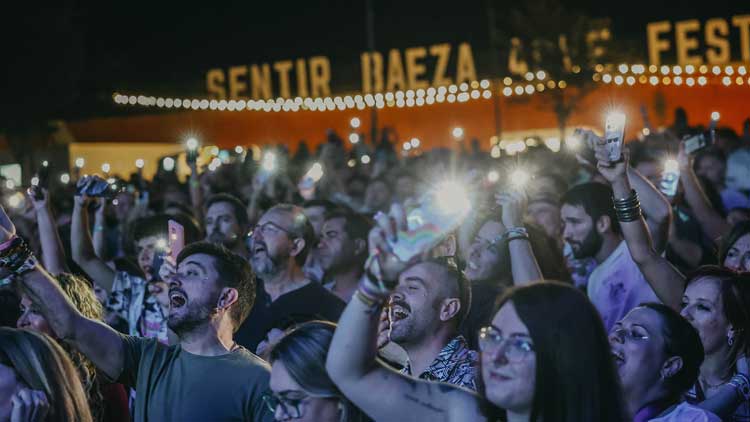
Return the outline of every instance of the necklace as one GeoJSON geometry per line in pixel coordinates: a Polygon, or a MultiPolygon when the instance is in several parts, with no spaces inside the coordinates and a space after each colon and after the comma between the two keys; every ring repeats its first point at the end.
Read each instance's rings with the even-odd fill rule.
{"type": "Polygon", "coordinates": [[[708,383],[704,378],[700,377],[699,381],[709,389],[714,389],[721,386],[725,384],[729,381],[729,379],[725,380],[721,380],[719,383],[713,384],[708,383]]]}

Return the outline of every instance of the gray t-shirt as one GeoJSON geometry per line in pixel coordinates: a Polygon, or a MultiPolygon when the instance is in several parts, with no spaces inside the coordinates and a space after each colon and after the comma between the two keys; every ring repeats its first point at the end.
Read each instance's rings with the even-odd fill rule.
{"type": "Polygon", "coordinates": [[[124,350],[124,367],[118,381],[136,389],[134,416],[135,422],[158,421],[241,421],[270,422],[274,420],[273,416],[263,403],[263,394],[267,391],[270,374],[268,364],[242,347],[225,355],[211,357],[192,354],[183,350],[179,345],[167,346],[154,340],[122,335],[124,350]]]}

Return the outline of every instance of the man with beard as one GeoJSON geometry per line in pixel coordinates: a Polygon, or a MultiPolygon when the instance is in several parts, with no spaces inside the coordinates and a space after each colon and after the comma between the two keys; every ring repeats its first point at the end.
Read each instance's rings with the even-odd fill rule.
{"type": "MultiPolygon", "coordinates": [[[[658,299],[633,260],[621,234],[621,230],[612,205],[612,191],[610,187],[600,183],[585,183],[572,188],[563,196],[561,213],[564,239],[570,246],[575,258],[593,257],[599,263],[589,277],[587,288],[587,294],[602,316],[607,332],[633,308],[643,302],[658,302],[658,299]]],[[[639,191],[644,211],[655,211],[649,214],[652,219],[658,214],[655,207],[647,208],[648,195],[658,195],[653,186],[646,182],[639,191]]],[[[666,202],[666,225],[669,225],[669,204],[666,202]]],[[[651,223],[658,228],[665,221],[651,223]]]]}
{"type": "Polygon", "coordinates": [[[450,264],[451,258],[434,258],[416,264],[399,274],[399,283],[391,297],[390,306],[390,340],[403,348],[408,356],[408,362],[401,372],[428,380],[444,382],[475,390],[478,364],[477,353],[469,348],[463,336],[459,335],[458,329],[469,311],[471,289],[468,281],[455,266],[450,264]]]}
{"type": "Polygon", "coordinates": [[[248,251],[244,241],[248,228],[249,222],[246,207],[239,199],[229,194],[223,193],[212,195],[206,202],[206,207],[205,226],[206,240],[213,243],[221,244],[233,252],[245,258],[249,257],[248,251]]]}
{"type": "MultiPolygon", "coordinates": [[[[33,264],[20,280],[36,306],[49,322],[54,333],[88,357],[109,378],[135,388],[137,392],[134,415],[135,421],[225,421],[246,420],[270,422],[274,417],[267,409],[261,396],[267,388],[270,374],[268,366],[257,357],[232,341],[232,334],[247,316],[253,304],[254,277],[246,260],[220,246],[205,242],[199,242],[187,246],[179,255],[176,275],[163,270],[161,276],[169,281],[169,327],[179,335],[180,343],[169,347],[154,340],[122,335],[102,323],[85,318],[71,304],[53,278],[39,264],[33,264]]],[[[15,238],[15,229],[3,211],[0,215],[0,244],[15,238]]],[[[3,277],[9,272],[9,268],[0,268],[3,277]]]]}
{"type": "Polygon", "coordinates": [[[303,266],[310,251],[314,246],[315,238],[312,226],[300,207],[289,204],[278,204],[266,211],[253,229],[250,241],[250,262],[256,275],[260,280],[256,289],[257,303],[246,323],[241,326],[235,337],[237,343],[254,351],[275,322],[290,316],[315,316],[316,318],[336,322],[343,311],[345,303],[318,283],[312,282],[303,274],[303,266]]]}
{"type": "Polygon", "coordinates": [[[344,301],[348,303],[357,288],[364,269],[364,265],[367,258],[367,237],[372,225],[367,218],[354,212],[341,210],[332,212],[327,215],[321,231],[318,244],[315,250],[325,275],[325,287],[344,301]]]}

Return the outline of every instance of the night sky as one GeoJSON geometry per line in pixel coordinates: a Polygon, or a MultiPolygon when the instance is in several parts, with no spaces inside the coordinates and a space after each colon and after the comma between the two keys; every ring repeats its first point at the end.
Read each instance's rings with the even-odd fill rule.
{"type": "MultiPolygon", "coordinates": [[[[28,5],[15,5],[13,10],[6,10],[2,32],[5,72],[1,113],[3,125],[15,124],[26,119],[55,117],[76,118],[119,113],[111,105],[111,94],[114,90],[173,95],[189,95],[185,87],[201,87],[206,69],[324,54],[331,58],[333,67],[345,62],[358,63],[358,54],[366,49],[365,1],[239,1],[180,3],[154,0],[118,2],[60,2],[55,6],[38,9],[28,5]]],[[[445,43],[470,42],[475,50],[488,45],[487,0],[432,1],[395,1],[373,0],[375,14],[376,50],[445,43]]],[[[649,0],[631,0],[627,2],[580,0],[559,0],[568,8],[595,17],[611,17],[614,38],[632,40],[646,53],[646,23],[658,20],[678,20],[690,18],[728,17],[750,12],[750,8],[728,0],[670,2],[666,4],[649,0]]],[[[496,13],[500,16],[515,4],[508,2],[494,2],[496,13]]]]}

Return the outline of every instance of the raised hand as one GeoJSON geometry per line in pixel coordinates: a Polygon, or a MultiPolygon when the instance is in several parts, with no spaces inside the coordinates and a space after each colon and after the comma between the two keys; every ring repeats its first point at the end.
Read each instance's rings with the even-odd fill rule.
{"type": "MultiPolygon", "coordinates": [[[[368,244],[370,256],[372,261],[376,263],[369,270],[373,272],[375,276],[379,277],[383,280],[394,282],[400,273],[406,268],[407,264],[403,262],[394,255],[390,243],[398,241],[398,230],[407,230],[406,215],[403,207],[398,204],[393,204],[390,211],[387,215],[383,213],[378,213],[375,217],[376,224],[370,232],[368,236],[368,244]]],[[[380,286],[384,289],[391,289],[396,286],[380,286]]],[[[389,291],[383,291],[384,295],[389,291]]]]}
{"type": "Polygon", "coordinates": [[[595,156],[597,160],[597,168],[600,174],[611,184],[625,180],[627,180],[627,168],[629,160],[629,150],[623,147],[622,154],[622,159],[616,162],[610,161],[606,148],[606,144],[602,139],[595,144],[595,156]]]}
{"type": "Polygon", "coordinates": [[[35,211],[39,211],[44,210],[48,208],[49,203],[48,199],[49,197],[47,189],[37,186],[33,186],[27,189],[27,195],[32,203],[35,211]]]}
{"type": "Polygon", "coordinates": [[[513,189],[506,191],[497,193],[495,196],[496,204],[500,206],[502,210],[501,221],[506,228],[519,227],[523,225],[523,218],[526,212],[528,201],[526,193],[517,189],[513,189]]]}

